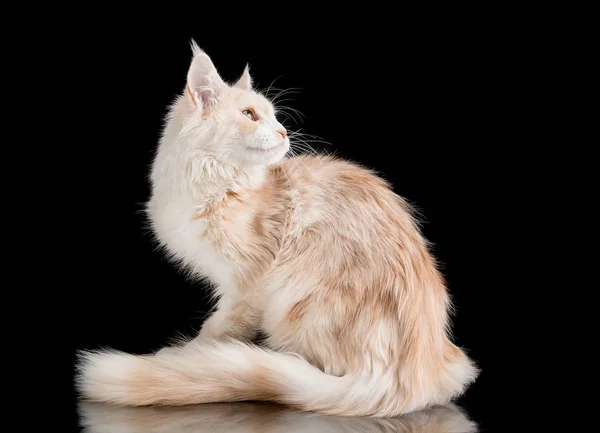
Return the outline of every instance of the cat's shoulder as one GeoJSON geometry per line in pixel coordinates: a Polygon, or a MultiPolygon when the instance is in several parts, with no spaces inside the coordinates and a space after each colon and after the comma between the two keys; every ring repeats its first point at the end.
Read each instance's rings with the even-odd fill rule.
{"type": "Polygon", "coordinates": [[[326,154],[320,154],[312,155],[304,154],[282,160],[281,166],[288,176],[307,178],[318,181],[336,181],[374,188],[383,188],[388,189],[389,185],[385,179],[372,169],[361,164],[338,156],[326,154]]]}

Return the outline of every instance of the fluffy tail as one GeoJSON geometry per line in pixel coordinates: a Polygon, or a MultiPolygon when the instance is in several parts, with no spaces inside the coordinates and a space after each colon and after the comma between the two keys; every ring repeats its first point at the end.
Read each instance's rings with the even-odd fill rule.
{"type": "Polygon", "coordinates": [[[138,356],[115,351],[80,352],[76,382],[79,391],[86,399],[130,406],[161,405],[181,405],[207,403],[245,401],[270,401],[287,405],[303,411],[311,411],[331,415],[354,416],[395,416],[418,408],[409,395],[400,395],[394,384],[398,382],[385,373],[366,376],[352,374],[339,377],[326,374],[296,355],[274,352],[240,342],[224,342],[202,345],[187,345],[176,352],[168,352],[159,356],[149,355],[138,356]]]}

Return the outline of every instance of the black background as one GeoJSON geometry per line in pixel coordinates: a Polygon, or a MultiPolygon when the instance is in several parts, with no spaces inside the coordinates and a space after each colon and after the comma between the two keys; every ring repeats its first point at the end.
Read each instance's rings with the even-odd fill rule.
{"type": "MultiPolygon", "coordinates": [[[[502,368],[496,333],[502,286],[502,265],[498,252],[507,245],[501,225],[512,217],[496,204],[508,196],[507,180],[498,175],[506,158],[507,129],[512,121],[509,98],[514,84],[511,77],[519,60],[506,61],[505,35],[486,32],[486,24],[453,25],[442,20],[409,28],[387,24],[374,33],[362,25],[340,31],[326,30],[325,23],[305,22],[305,33],[244,31],[194,31],[176,34],[161,28],[116,32],[110,26],[87,40],[87,49],[79,49],[68,78],[77,83],[63,93],[75,105],[80,121],[68,138],[79,150],[74,174],[65,178],[64,187],[77,209],[62,216],[75,243],[70,253],[68,279],[74,290],[63,294],[60,300],[68,311],[70,340],[67,368],[71,373],[75,350],[107,346],[139,354],[156,349],[178,334],[191,335],[199,328],[208,307],[203,286],[187,280],[155,249],[141,210],[149,192],[147,176],[167,106],[183,88],[191,54],[189,42],[192,37],[210,55],[225,81],[235,81],[249,62],[256,86],[266,89],[276,78],[275,87],[302,87],[287,104],[305,114],[306,120],[289,126],[321,137],[332,145],[314,145],[374,168],[422,212],[424,234],[433,244],[456,306],[453,329],[456,342],[467,349],[483,372],[459,403],[486,432],[497,427],[498,373],[502,368]]],[[[69,420],[75,429],[76,418],[73,410],[69,420]]],[[[75,395],[69,387],[70,404],[75,402],[75,395]]]]}

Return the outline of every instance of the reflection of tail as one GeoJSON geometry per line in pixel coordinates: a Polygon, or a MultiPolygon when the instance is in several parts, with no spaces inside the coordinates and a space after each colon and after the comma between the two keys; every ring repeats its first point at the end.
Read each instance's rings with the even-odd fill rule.
{"type": "MultiPolygon", "coordinates": [[[[240,342],[231,342],[201,345],[189,345],[175,352],[157,356],[137,356],[115,351],[81,353],[77,385],[84,397],[93,400],[133,406],[160,404],[167,405],[177,405],[256,400],[282,403],[301,410],[333,415],[360,416],[372,415],[381,416],[392,416],[411,411],[420,406],[413,394],[399,394],[395,385],[396,381],[384,373],[377,375],[348,375],[340,377],[329,375],[314,367],[300,357],[266,350],[240,342]]],[[[465,378],[452,376],[465,374],[462,357],[457,357],[455,364],[460,368],[448,369],[446,381],[456,381],[459,386],[465,378]]]]}
{"type": "Polygon", "coordinates": [[[82,402],[79,406],[80,421],[85,433],[106,433],[119,432],[142,433],[311,433],[319,432],[359,433],[476,433],[478,429],[476,424],[468,419],[456,405],[443,406],[415,412],[399,418],[372,418],[321,416],[313,414],[296,412],[277,405],[254,403],[224,403],[177,407],[120,407],[90,402],[82,402]]]}

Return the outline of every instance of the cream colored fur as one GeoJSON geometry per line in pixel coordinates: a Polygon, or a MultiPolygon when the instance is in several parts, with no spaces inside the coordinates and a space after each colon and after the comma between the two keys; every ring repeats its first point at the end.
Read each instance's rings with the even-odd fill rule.
{"type": "Polygon", "coordinates": [[[210,280],[219,299],[217,311],[206,321],[197,338],[182,347],[167,348],[154,355],[136,356],[114,351],[83,352],[80,358],[78,388],[89,399],[127,405],[171,405],[248,400],[267,400],[286,404],[298,409],[336,415],[396,416],[437,404],[445,404],[462,393],[477,375],[477,367],[449,338],[450,299],[442,277],[406,202],[382,179],[359,165],[328,156],[302,156],[286,159],[291,143],[268,98],[253,90],[248,67],[233,86],[223,82],[208,55],[195,45],[185,89],[171,108],[151,171],[152,195],[146,208],[156,236],[168,255],[195,275],[210,280]],[[266,350],[247,342],[259,328],[268,335],[266,350]]]}
{"type": "Polygon", "coordinates": [[[79,404],[80,425],[84,427],[84,433],[272,433],[476,433],[479,427],[463,413],[460,408],[452,404],[414,412],[403,417],[391,418],[355,417],[339,417],[297,412],[278,405],[250,403],[226,403],[179,407],[116,407],[100,403],[84,402],[79,404]]]}

